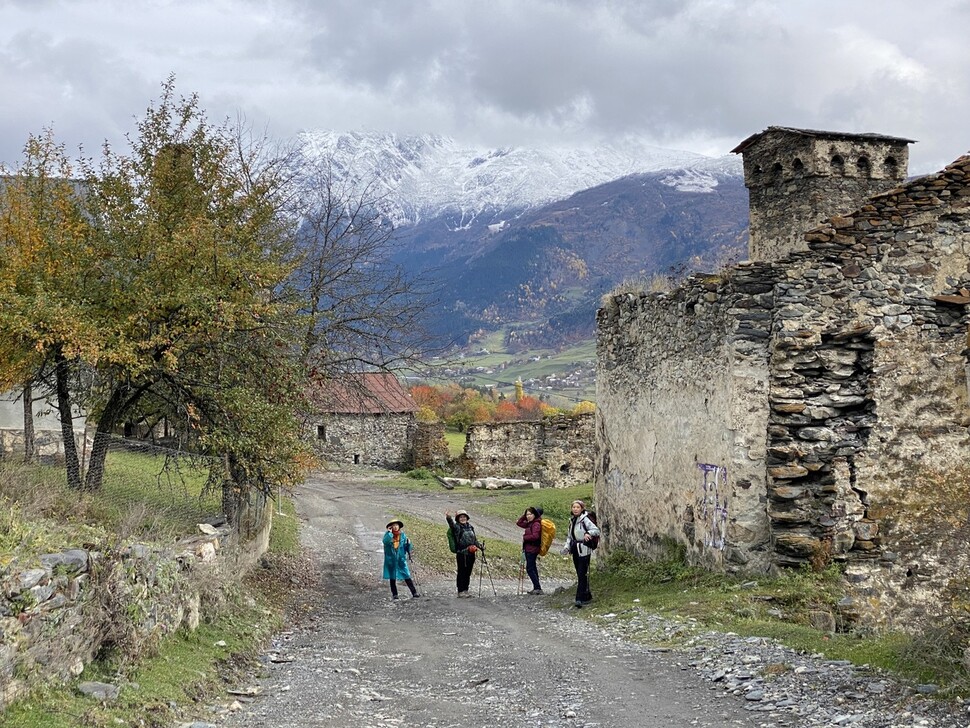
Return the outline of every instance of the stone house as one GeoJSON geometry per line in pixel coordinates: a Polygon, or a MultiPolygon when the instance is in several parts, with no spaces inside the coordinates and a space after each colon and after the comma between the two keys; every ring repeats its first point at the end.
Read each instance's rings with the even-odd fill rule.
{"type": "Polygon", "coordinates": [[[693,561],[713,568],[758,574],[782,566],[842,564],[850,592],[837,618],[878,627],[917,627],[926,618],[951,613],[970,596],[970,469],[964,464],[970,421],[967,305],[970,301],[970,156],[962,157],[938,173],[905,182],[909,140],[870,134],[847,134],[772,127],[739,144],[750,195],[750,259],[717,275],[695,276],[670,293],[611,295],[598,313],[598,337],[596,498],[606,546],[651,555],[677,543],[693,561]]]}
{"type": "Polygon", "coordinates": [[[372,372],[344,376],[318,385],[310,395],[316,409],[308,418],[311,437],[317,450],[326,461],[338,465],[346,464],[374,466],[395,469],[410,469],[415,463],[414,450],[418,427],[416,417],[418,407],[393,373],[372,372]]]}

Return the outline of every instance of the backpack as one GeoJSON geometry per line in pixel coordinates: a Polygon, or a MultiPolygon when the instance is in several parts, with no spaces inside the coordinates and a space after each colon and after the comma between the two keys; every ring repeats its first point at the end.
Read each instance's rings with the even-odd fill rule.
{"type": "Polygon", "coordinates": [[[540,518],[541,530],[540,545],[538,555],[545,556],[548,552],[554,540],[556,532],[556,527],[554,522],[549,519],[540,518]]]}
{"type": "MultiPolygon", "coordinates": [[[[584,545],[591,550],[597,549],[599,544],[600,539],[600,535],[591,535],[590,540],[585,542],[584,545]]],[[[598,525],[595,511],[587,511],[586,515],[594,525],[598,525]]]]}
{"type": "Polygon", "coordinates": [[[453,529],[448,528],[447,533],[447,539],[450,551],[454,554],[458,553],[457,545],[453,529]]]}

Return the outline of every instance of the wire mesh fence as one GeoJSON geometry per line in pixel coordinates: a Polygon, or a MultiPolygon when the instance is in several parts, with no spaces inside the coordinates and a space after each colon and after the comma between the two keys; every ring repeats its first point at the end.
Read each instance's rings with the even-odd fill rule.
{"type": "MultiPolygon", "coordinates": [[[[149,442],[119,437],[110,438],[103,479],[98,488],[77,490],[68,488],[64,461],[24,464],[22,454],[8,454],[0,463],[0,567],[40,553],[92,545],[100,547],[109,543],[140,541],[170,542],[196,531],[200,522],[217,523],[222,519],[221,464],[219,460],[149,442]]],[[[89,447],[81,447],[82,470],[86,469],[89,447]]]]}

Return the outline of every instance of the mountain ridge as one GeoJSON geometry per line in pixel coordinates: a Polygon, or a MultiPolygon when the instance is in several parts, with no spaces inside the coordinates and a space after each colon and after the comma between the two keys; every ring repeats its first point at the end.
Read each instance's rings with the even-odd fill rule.
{"type": "Polygon", "coordinates": [[[464,147],[448,137],[316,131],[303,134],[308,156],[327,162],[337,179],[369,187],[382,215],[395,226],[395,260],[408,273],[432,282],[441,296],[427,317],[432,328],[449,340],[464,340],[472,333],[516,324],[517,345],[548,346],[558,336],[572,341],[593,335],[599,296],[625,280],[691,272],[742,257],[746,246],[747,198],[740,157],[714,157],[653,147],[633,140],[581,150],[564,148],[483,150],[464,147]]]}

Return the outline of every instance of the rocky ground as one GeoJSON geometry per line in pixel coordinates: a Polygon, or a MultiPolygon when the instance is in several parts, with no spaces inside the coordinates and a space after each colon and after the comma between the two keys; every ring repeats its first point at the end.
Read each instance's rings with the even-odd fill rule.
{"type": "MultiPolygon", "coordinates": [[[[479,727],[532,728],[541,726],[677,728],[681,726],[819,726],[963,728],[970,725],[968,706],[933,699],[931,686],[907,687],[867,669],[792,652],[766,640],[718,633],[695,634],[678,650],[650,648],[691,627],[635,609],[634,617],[555,608],[562,600],[518,594],[518,583],[483,579],[481,598],[455,599],[453,577],[416,570],[421,597],[392,601],[385,582],[380,581],[380,539],[390,516],[409,513],[439,520],[445,508],[469,507],[468,501],[444,490],[440,494],[396,493],[369,485],[365,476],[344,475],[312,480],[297,497],[304,542],[314,562],[314,576],[298,589],[300,619],[275,639],[262,657],[265,673],[238,687],[233,705],[214,708],[211,721],[192,724],[249,728],[479,727]]],[[[477,518],[479,532],[513,538],[521,533],[514,525],[477,518]]]]}

